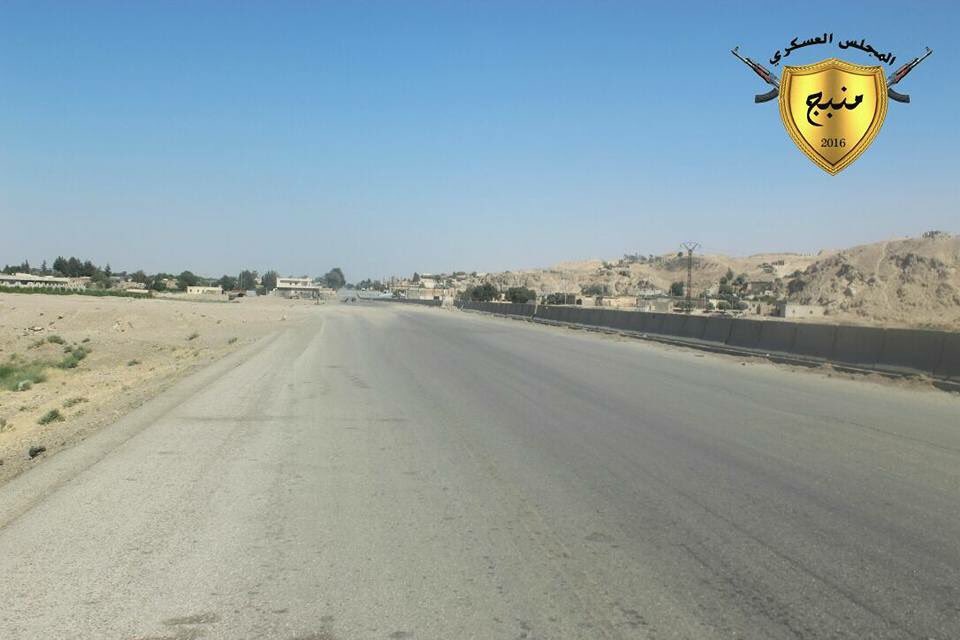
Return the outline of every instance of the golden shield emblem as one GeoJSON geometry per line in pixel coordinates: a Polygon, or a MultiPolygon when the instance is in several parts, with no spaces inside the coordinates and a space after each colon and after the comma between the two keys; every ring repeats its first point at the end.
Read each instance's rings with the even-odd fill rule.
{"type": "Polygon", "coordinates": [[[887,110],[887,84],[881,67],[856,65],[836,59],[829,59],[812,65],[785,67],[780,81],[779,104],[781,117],[788,133],[803,153],[829,173],[836,174],[857,159],[867,148],[880,130],[887,110]]]}

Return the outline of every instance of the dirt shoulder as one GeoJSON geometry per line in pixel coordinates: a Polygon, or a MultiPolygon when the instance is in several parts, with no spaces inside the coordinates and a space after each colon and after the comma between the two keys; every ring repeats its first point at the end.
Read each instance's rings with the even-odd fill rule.
{"type": "Polygon", "coordinates": [[[311,302],[267,297],[225,302],[22,294],[0,294],[0,374],[0,445],[0,484],[51,455],[77,442],[136,407],[186,375],[291,323],[298,323],[319,310],[311,302]],[[30,457],[30,449],[43,446],[43,452],[30,457]]]}

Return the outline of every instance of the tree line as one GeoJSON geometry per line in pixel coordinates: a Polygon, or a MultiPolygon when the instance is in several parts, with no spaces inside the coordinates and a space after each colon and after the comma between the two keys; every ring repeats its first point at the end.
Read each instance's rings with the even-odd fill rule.
{"type": "MultiPolygon", "coordinates": [[[[268,270],[261,275],[257,270],[243,270],[236,276],[224,275],[219,278],[202,277],[186,269],[178,274],[161,272],[149,274],[140,269],[131,273],[113,271],[109,263],[102,268],[89,259],[83,260],[72,256],[68,258],[59,255],[49,268],[45,259],[39,268],[33,268],[27,260],[18,265],[4,265],[3,274],[25,273],[34,275],[55,276],[75,278],[88,277],[92,287],[106,289],[113,288],[120,282],[127,280],[141,284],[146,289],[153,291],[184,291],[191,286],[220,286],[224,291],[241,290],[248,291],[255,290],[259,293],[268,293],[276,288],[279,275],[276,270],[268,270]]],[[[346,285],[345,275],[338,266],[313,281],[338,290],[346,285]]]]}

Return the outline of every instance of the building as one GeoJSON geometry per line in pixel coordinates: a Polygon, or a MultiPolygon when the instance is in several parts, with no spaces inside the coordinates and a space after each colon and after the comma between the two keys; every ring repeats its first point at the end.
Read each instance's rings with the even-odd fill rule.
{"type": "Polygon", "coordinates": [[[749,281],[746,286],[746,293],[753,296],[768,296],[773,295],[775,288],[775,284],[773,281],[765,280],[757,280],[755,281],[749,281]]]}
{"type": "Polygon", "coordinates": [[[137,282],[130,280],[120,280],[118,281],[113,281],[112,287],[119,290],[138,290],[142,289],[145,290],[146,286],[145,284],[137,282]]]}
{"type": "Polygon", "coordinates": [[[416,284],[418,284],[420,288],[427,289],[433,289],[438,288],[438,279],[431,274],[421,274],[416,284]]]}
{"type": "Polygon", "coordinates": [[[646,312],[667,313],[672,312],[677,301],[673,298],[667,297],[659,297],[661,298],[644,299],[639,301],[639,310],[646,312]]]}
{"type": "Polygon", "coordinates": [[[789,302],[783,302],[778,305],[777,313],[780,317],[797,319],[804,318],[811,318],[824,316],[826,313],[826,308],[820,305],[805,305],[789,302]]]}
{"type": "Polygon", "coordinates": [[[83,290],[90,278],[72,278],[52,276],[40,276],[24,273],[16,273],[12,275],[4,274],[0,274],[0,286],[24,288],[51,288],[69,290],[83,290]]]}
{"type": "Polygon", "coordinates": [[[746,302],[747,308],[743,310],[747,314],[762,316],[772,316],[776,314],[776,307],[768,303],[753,301],[746,302]]]}
{"type": "Polygon", "coordinates": [[[638,288],[637,293],[638,297],[643,298],[653,298],[662,296],[667,293],[663,290],[659,288],[649,285],[638,288]]]}
{"type": "Polygon", "coordinates": [[[638,305],[637,297],[633,296],[604,296],[597,298],[597,306],[616,308],[636,308],[638,305]]]}
{"type": "Polygon", "coordinates": [[[275,292],[276,295],[288,298],[319,298],[326,287],[318,283],[314,283],[310,277],[278,277],[275,292]]]}
{"type": "Polygon", "coordinates": [[[185,289],[187,294],[196,295],[222,295],[223,292],[221,286],[189,286],[185,289]]]}
{"type": "Polygon", "coordinates": [[[413,300],[438,300],[442,299],[448,295],[447,290],[438,288],[431,288],[411,286],[404,288],[399,288],[395,290],[402,298],[413,300]]]}

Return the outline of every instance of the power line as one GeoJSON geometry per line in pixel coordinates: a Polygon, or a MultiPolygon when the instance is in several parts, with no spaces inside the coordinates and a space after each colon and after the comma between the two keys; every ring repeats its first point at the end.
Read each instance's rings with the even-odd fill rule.
{"type": "Polygon", "coordinates": [[[685,242],[680,245],[687,251],[687,282],[686,291],[685,312],[689,314],[692,312],[692,280],[693,258],[693,252],[700,247],[700,244],[696,242],[685,242]]]}

